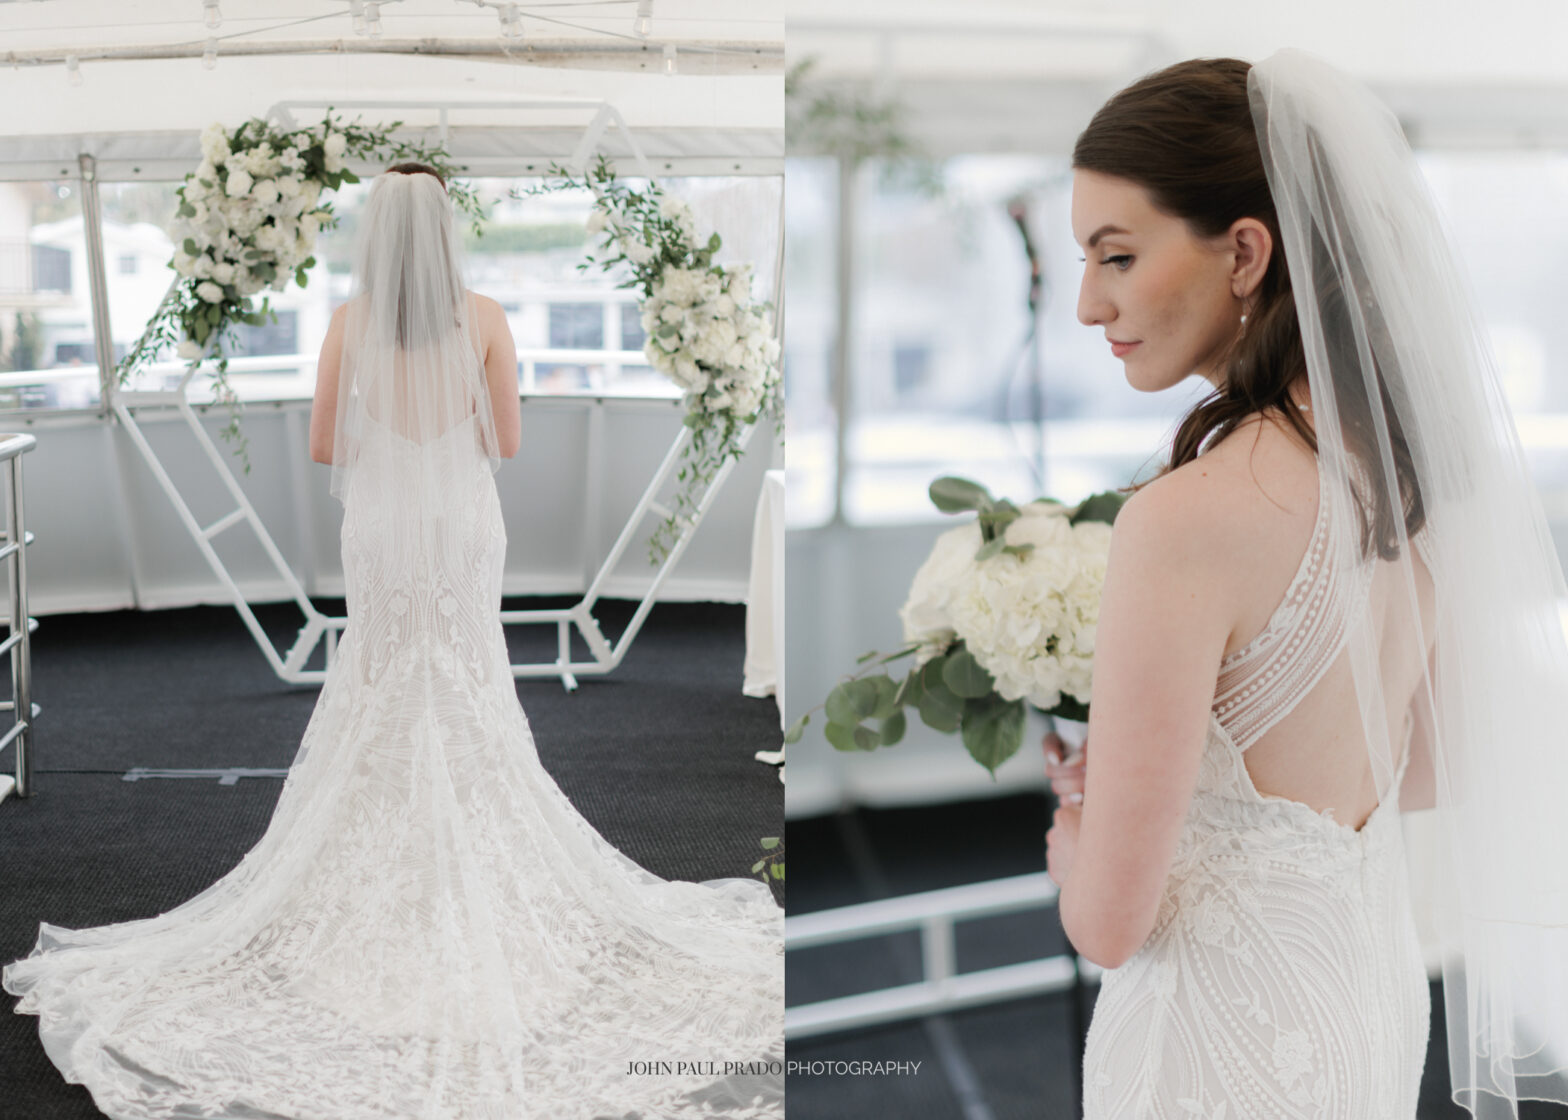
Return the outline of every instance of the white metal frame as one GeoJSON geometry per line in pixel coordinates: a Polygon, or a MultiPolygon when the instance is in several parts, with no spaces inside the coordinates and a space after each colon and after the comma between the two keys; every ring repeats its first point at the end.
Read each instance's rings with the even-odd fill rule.
{"type": "Polygon", "coordinates": [[[30,635],[39,625],[27,612],[26,547],[35,537],[25,529],[22,455],[36,447],[36,437],[21,432],[0,436],[0,461],[5,469],[8,508],[0,558],[5,564],[9,599],[9,616],[0,619],[11,632],[0,644],[0,654],[8,655],[13,699],[0,702],[0,711],[13,712],[12,724],[0,737],[0,749],[14,742],[16,751],[14,775],[0,775],[0,801],[14,791],[18,797],[32,796],[32,726],[41,708],[31,701],[31,670],[30,635]]]}
{"type": "MultiPolygon", "coordinates": [[[[225,588],[275,673],[287,683],[322,682],[335,657],[337,637],[348,619],[323,615],[311,602],[189,403],[186,390],[195,370],[189,368],[173,390],[129,391],[118,388],[106,350],[107,323],[99,338],[103,394],[175,508],[186,529],[225,588]],[[237,507],[207,526],[201,526],[141,430],[132,409],[147,406],[177,409],[235,502],[237,507]],[[212,545],[213,538],[242,521],[249,523],[306,620],[287,651],[275,647],[212,545]],[[324,636],[326,668],[306,670],[305,665],[324,636]]],[[[557,676],[569,692],[577,687],[577,674],[604,675],[617,668],[643,623],[667,574],[682,555],[737,459],[728,457],[703,491],[693,512],[679,518],[679,533],[624,632],[612,647],[591,613],[604,584],[648,513],[668,518],[673,512],[656,498],[675,470],[693,434],[684,423],[648,486],[579,602],[567,608],[502,611],[501,623],[554,623],[557,628],[557,656],[555,661],[512,665],[513,678],[557,676]],[[576,625],[588,646],[592,660],[572,661],[571,628],[576,625]]],[[[427,102],[355,101],[331,103],[342,108],[439,108],[442,138],[446,136],[449,108],[594,108],[596,113],[573,154],[571,165],[582,169],[609,127],[619,127],[642,173],[653,180],[653,171],[619,113],[606,101],[537,100],[427,102]]],[[[589,470],[598,470],[603,439],[603,406],[598,402],[589,417],[589,470]]],[[[266,114],[286,127],[295,127],[293,108],[326,107],[327,102],[295,101],[278,102],[266,114]]],[[[585,534],[594,534],[598,523],[598,489],[590,478],[590,502],[585,514],[585,534]]],[[[742,431],[738,445],[743,452],[754,434],[755,425],[742,431]]]]}
{"type": "Polygon", "coordinates": [[[1059,891],[1044,871],[907,895],[786,918],[785,951],[919,929],[925,978],[915,983],[785,1008],[785,1037],[799,1039],[955,1010],[1028,995],[1070,990],[1077,981],[1097,981],[1102,970],[1082,957],[1060,955],[1014,964],[958,973],[953,932],[956,921],[1040,908],[1054,901],[1059,891]]]}

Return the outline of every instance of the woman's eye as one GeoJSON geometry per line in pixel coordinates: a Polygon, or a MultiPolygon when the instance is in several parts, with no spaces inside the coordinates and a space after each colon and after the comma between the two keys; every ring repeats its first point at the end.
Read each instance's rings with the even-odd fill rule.
{"type": "MultiPolygon", "coordinates": [[[[1105,264],[1114,264],[1119,271],[1124,271],[1129,267],[1132,260],[1132,256],[1127,254],[1121,254],[1108,257],[1096,263],[1105,264]]],[[[1082,262],[1086,262],[1086,257],[1077,258],[1082,262]]]]}

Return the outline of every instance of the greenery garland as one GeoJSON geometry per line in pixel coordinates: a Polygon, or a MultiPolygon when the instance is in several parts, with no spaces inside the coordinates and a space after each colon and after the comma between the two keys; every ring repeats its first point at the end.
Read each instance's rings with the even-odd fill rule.
{"type": "Polygon", "coordinates": [[[652,365],[684,389],[685,424],[693,433],[684,451],[674,509],[649,539],[650,562],[656,565],[666,557],[697,510],[700,496],[727,460],[742,457],[741,435],[764,415],[772,416],[781,442],[783,402],[779,343],[774,334],[770,304],[751,300],[751,264],[726,269],[712,260],[723,243],[717,231],[699,240],[691,208],[653,181],[639,191],[619,180],[602,154],[581,177],[554,163],[548,170],[555,177],[536,187],[510,193],[513,198],[568,190],[591,191],[597,200],[588,231],[602,237],[597,253],[578,265],[579,271],[595,266],[607,272],[624,265],[632,275],[618,286],[639,289],[643,328],[648,337],[643,350],[652,365]]]}

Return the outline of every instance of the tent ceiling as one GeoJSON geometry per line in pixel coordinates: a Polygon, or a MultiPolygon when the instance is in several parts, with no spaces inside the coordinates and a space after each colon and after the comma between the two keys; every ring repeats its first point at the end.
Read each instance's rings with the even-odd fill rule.
{"type": "Polygon", "coordinates": [[[1425,3],[1322,0],[1313,4],[1261,4],[1254,0],[1102,0],[1094,5],[1005,0],[861,0],[850,6],[835,0],[789,0],[788,63],[815,57],[815,81],[863,84],[904,103],[910,133],[935,155],[961,151],[1066,151],[1090,114],[1110,93],[1141,74],[1182,58],[1227,55],[1258,59],[1286,45],[1312,50],[1367,81],[1432,146],[1568,145],[1568,71],[1560,47],[1568,38],[1568,6],[1557,0],[1490,0],[1485,4],[1440,0],[1425,3]]]}
{"type": "MultiPolygon", "coordinates": [[[[781,157],[783,0],[654,0],[650,53],[632,32],[636,0],[521,4],[527,45],[567,49],[541,62],[510,42],[509,55],[440,57],[443,46],[502,47],[495,10],[464,0],[387,0],[382,6],[383,36],[377,48],[400,41],[420,46],[419,56],[315,49],[321,40],[371,46],[352,31],[347,0],[222,0],[218,65],[208,71],[198,55],[207,35],[200,0],[0,0],[0,62],[0,104],[25,107],[0,123],[0,178],[31,177],[37,165],[75,159],[75,151],[115,148],[129,160],[173,159],[186,163],[197,132],[216,119],[232,125],[286,100],[339,105],[349,101],[397,101],[395,105],[338,110],[372,124],[400,120],[410,127],[436,127],[439,113],[408,103],[578,99],[610,101],[653,155],[685,161],[676,170],[700,173],[733,152],[754,160],[781,157]],[[126,50],[196,49],[192,57],[116,59],[95,57],[94,48],[126,50]],[[679,71],[673,77],[648,68],[667,40],[677,43],[679,71]],[[303,53],[225,54],[223,42],[299,47],[303,53]],[[66,50],[79,51],[81,84],[72,86],[59,59],[66,50]],[[169,149],[167,137],[190,133],[190,143],[169,149]],[[571,43],[583,44],[581,55],[570,56],[571,43]]],[[[449,112],[454,154],[483,157],[492,173],[514,173],[505,158],[563,158],[593,114],[587,109],[456,108],[449,112]],[[507,129],[532,132],[528,142],[507,143],[507,129]]],[[[320,119],[321,109],[294,110],[301,121],[320,119]]]]}

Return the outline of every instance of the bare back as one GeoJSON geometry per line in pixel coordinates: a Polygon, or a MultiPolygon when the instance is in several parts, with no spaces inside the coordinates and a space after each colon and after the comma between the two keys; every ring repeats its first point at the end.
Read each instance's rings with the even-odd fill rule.
{"type": "MultiPolygon", "coordinates": [[[[1226,554],[1217,558],[1233,591],[1231,630],[1224,650],[1216,701],[1224,694],[1228,671],[1233,677],[1272,642],[1277,643],[1274,665],[1261,682],[1265,690],[1276,687],[1276,676],[1298,671],[1310,652],[1295,614],[1317,609],[1306,597],[1311,566],[1323,560],[1307,552],[1319,539],[1319,472],[1315,454],[1276,417],[1254,418],[1180,470],[1202,473],[1211,496],[1236,517],[1235,532],[1216,539],[1226,554]]],[[[1241,743],[1247,773],[1260,794],[1299,801],[1320,812],[1330,809],[1339,823],[1358,829],[1379,804],[1347,649],[1341,647],[1306,690],[1255,736],[1241,743]]],[[[1407,596],[1394,594],[1393,564],[1374,564],[1368,587],[1379,637],[1416,625],[1407,596]]],[[[1426,663],[1411,656],[1411,665],[1395,665],[1385,711],[1395,763],[1401,757],[1409,730],[1407,715],[1411,693],[1421,678],[1426,663]]],[[[1431,636],[1434,612],[1432,579],[1418,553],[1414,558],[1422,632],[1431,636]]],[[[1389,643],[1414,650],[1412,643],[1389,643]]]]}

